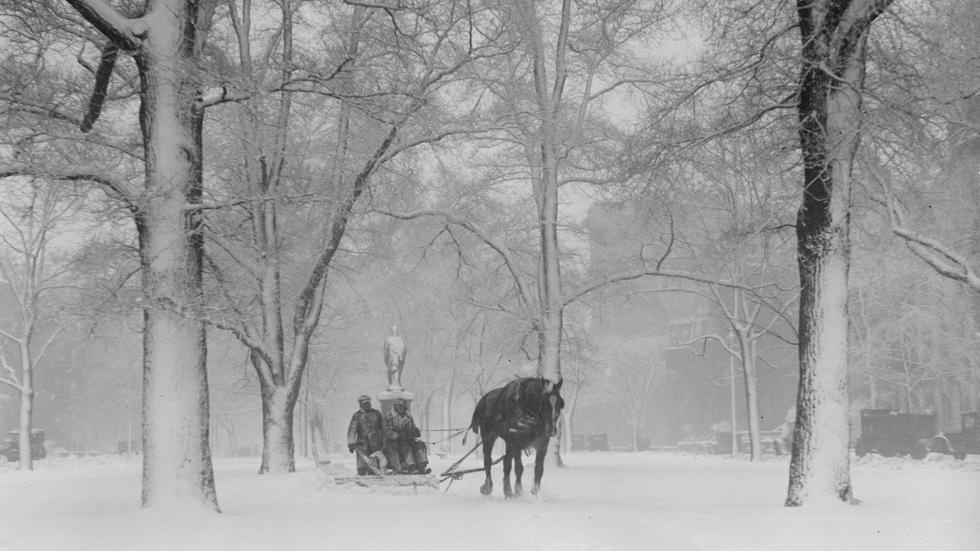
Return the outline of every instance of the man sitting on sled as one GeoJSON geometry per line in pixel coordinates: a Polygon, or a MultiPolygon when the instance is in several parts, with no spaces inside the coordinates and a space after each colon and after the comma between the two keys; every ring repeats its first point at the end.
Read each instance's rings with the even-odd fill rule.
{"type": "Polygon", "coordinates": [[[426,444],[418,439],[421,433],[407,409],[407,404],[403,398],[397,398],[394,403],[391,411],[386,415],[384,420],[385,452],[390,466],[393,472],[399,474],[427,474],[432,471],[428,467],[426,444]]]}
{"type": "Polygon", "coordinates": [[[358,475],[380,474],[380,470],[383,466],[383,458],[382,451],[384,434],[383,430],[382,413],[372,407],[370,395],[363,395],[358,398],[359,408],[353,415],[348,430],[348,452],[356,454],[357,470],[358,475]]]}

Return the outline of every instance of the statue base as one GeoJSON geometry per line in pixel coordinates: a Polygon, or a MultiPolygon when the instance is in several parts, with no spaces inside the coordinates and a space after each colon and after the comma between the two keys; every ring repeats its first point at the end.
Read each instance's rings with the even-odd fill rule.
{"type": "Polygon", "coordinates": [[[378,394],[378,399],[381,406],[381,411],[383,415],[387,415],[391,410],[394,403],[399,398],[404,399],[407,404],[409,413],[411,410],[411,405],[414,398],[414,393],[405,390],[401,388],[393,389],[389,387],[388,389],[378,394]]]}

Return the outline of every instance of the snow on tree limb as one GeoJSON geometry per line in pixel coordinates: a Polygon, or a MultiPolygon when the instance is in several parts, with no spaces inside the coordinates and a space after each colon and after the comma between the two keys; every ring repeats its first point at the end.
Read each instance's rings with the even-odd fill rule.
{"type": "MultiPolygon", "coordinates": [[[[5,354],[0,353],[0,367],[10,375],[8,376],[0,376],[0,383],[3,383],[11,387],[19,392],[23,390],[22,384],[18,381],[17,372],[14,367],[10,365],[6,358],[5,354]]],[[[2,350],[1,346],[0,350],[2,350]]]]}
{"type": "Polygon", "coordinates": [[[944,243],[907,227],[904,211],[894,197],[887,177],[879,167],[872,167],[870,173],[880,186],[882,190],[893,233],[904,241],[912,253],[942,276],[964,284],[976,292],[980,292],[980,276],[975,272],[969,259],[944,243]]]}
{"type": "Polygon", "coordinates": [[[141,38],[147,34],[147,26],[144,18],[127,18],[109,3],[102,0],[66,0],[68,4],[75,8],[85,19],[121,49],[128,51],[135,51],[139,49],[142,43],[141,38]]]}

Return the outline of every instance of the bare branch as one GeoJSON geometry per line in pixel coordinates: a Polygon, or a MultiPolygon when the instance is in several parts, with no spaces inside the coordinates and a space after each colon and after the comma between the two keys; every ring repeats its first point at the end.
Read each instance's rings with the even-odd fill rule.
{"type": "Polygon", "coordinates": [[[675,272],[656,269],[651,270],[642,270],[616,275],[590,285],[566,297],[562,303],[562,307],[566,307],[572,303],[597,290],[613,284],[649,277],[659,277],[683,280],[697,283],[751,291],[755,289],[741,284],[719,280],[704,276],[682,272],[675,272]]]}
{"type": "Polygon", "coordinates": [[[118,55],[118,47],[112,42],[108,42],[102,50],[101,54],[100,63],[95,74],[95,82],[94,87],[86,114],[80,125],[80,129],[83,133],[87,133],[98,119],[101,113],[105,100],[108,86],[118,55]]]}
{"type": "Polygon", "coordinates": [[[2,337],[19,344],[23,342],[23,339],[12,334],[4,330],[0,329],[0,337],[2,337]]]}
{"type": "Polygon", "coordinates": [[[376,212],[395,218],[403,220],[409,220],[426,217],[442,218],[447,225],[455,225],[467,230],[477,237],[497,253],[503,260],[516,285],[520,302],[526,306],[530,303],[524,282],[517,269],[517,265],[509,251],[490,237],[487,232],[472,222],[447,211],[433,210],[421,210],[412,212],[402,213],[384,210],[376,210],[376,212]]]}
{"type": "Polygon", "coordinates": [[[877,180],[882,189],[893,233],[900,238],[904,240],[910,251],[932,268],[936,272],[944,277],[963,283],[976,292],[980,292],[980,276],[975,272],[969,259],[943,243],[906,227],[903,209],[894,198],[887,177],[879,167],[871,166],[870,172],[873,178],[877,180]]]}
{"type": "Polygon", "coordinates": [[[90,172],[83,169],[58,171],[45,168],[44,170],[21,164],[14,165],[0,166],[0,179],[21,176],[42,178],[42,179],[86,182],[91,182],[98,185],[106,190],[113,196],[122,201],[131,212],[135,214],[140,212],[137,202],[136,194],[127,183],[111,178],[97,169],[90,172]]]}
{"type": "Polygon", "coordinates": [[[39,365],[41,361],[56,338],[66,330],[82,321],[81,319],[74,320],[64,323],[55,328],[47,337],[37,352],[34,356],[34,362],[35,366],[39,365]]]}

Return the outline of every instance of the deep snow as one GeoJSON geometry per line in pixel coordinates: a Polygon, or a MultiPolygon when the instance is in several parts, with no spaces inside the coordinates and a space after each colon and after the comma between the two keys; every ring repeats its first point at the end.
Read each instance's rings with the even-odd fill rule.
{"type": "MultiPolygon", "coordinates": [[[[351,456],[334,456],[323,470],[301,461],[294,475],[257,475],[258,458],[216,460],[217,490],[223,514],[168,513],[140,510],[139,459],[119,457],[45,459],[30,473],[0,467],[0,550],[209,550],[446,550],[795,550],[923,550],[948,551],[980,549],[980,455],[958,462],[946,456],[932,456],[924,461],[876,458],[855,460],[851,477],[860,506],[782,507],[786,492],[788,461],[783,457],[755,463],[737,459],[661,453],[579,453],[566,455],[566,468],[546,467],[541,496],[507,500],[500,495],[499,466],[495,468],[495,493],[489,498],[478,494],[482,474],[469,474],[445,490],[400,488],[370,489],[335,485],[332,475],[351,475],[354,467],[351,456]]],[[[433,459],[434,468],[445,467],[455,458],[433,459]]]]}

